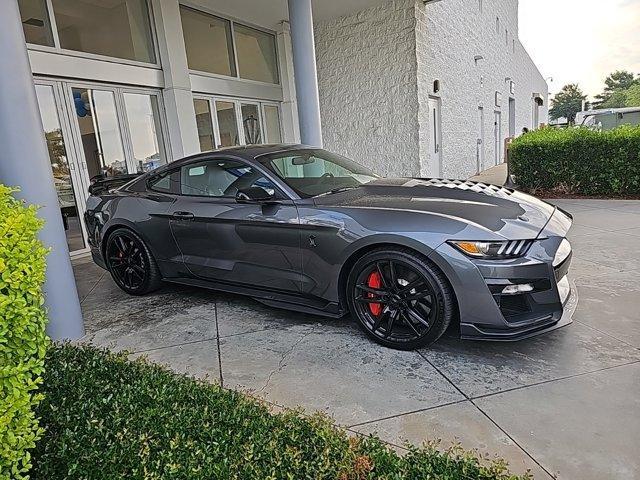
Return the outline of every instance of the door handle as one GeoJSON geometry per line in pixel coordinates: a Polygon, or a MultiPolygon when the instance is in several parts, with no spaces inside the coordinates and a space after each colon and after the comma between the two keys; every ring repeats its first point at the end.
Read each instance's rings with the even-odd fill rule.
{"type": "Polygon", "coordinates": [[[191,220],[194,218],[194,214],[190,212],[180,211],[173,212],[172,219],[179,220],[191,220]]]}

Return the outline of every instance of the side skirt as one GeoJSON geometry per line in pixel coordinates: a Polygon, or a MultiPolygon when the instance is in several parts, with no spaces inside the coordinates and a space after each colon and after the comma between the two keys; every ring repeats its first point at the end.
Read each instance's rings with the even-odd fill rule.
{"type": "Polygon", "coordinates": [[[333,318],[339,318],[347,314],[337,303],[324,301],[321,299],[277,291],[241,285],[218,282],[185,277],[174,277],[172,278],[164,278],[163,281],[170,283],[174,283],[204,288],[212,290],[238,294],[248,296],[268,306],[328,317],[333,318]]]}

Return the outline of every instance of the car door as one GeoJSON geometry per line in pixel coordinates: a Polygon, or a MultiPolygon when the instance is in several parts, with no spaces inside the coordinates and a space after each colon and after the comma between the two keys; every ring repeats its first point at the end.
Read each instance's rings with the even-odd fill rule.
{"type": "Polygon", "coordinates": [[[210,158],[193,162],[181,167],[179,174],[180,191],[170,213],[170,225],[185,265],[195,277],[227,283],[248,285],[299,293],[301,281],[301,259],[299,217],[295,204],[283,194],[260,168],[235,159],[219,158],[210,158]],[[235,196],[239,188],[260,186],[275,193],[277,200],[257,203],[238,203],[235,196]]]}

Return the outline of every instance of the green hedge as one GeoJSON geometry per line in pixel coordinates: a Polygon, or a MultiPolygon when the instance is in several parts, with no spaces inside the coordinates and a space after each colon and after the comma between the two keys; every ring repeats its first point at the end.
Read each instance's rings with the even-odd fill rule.
{"type": "Polygon", "coordinates": [[[640,127],[623,126],[611,131],[599,132],[584,128],[555,129],[547,128],[526,134],[516,139],[511,145],[509,151],[510,172],[516,176],[516,182],[521,188],[534,192],[542,190],[549,193],[603,196],[640,196],[640,127]]]}
{"type": "Polygon", "coordinates": [[[138,359],[131,363],[124,354],[115,354],[85,346],[65,345],[53,345],[48,354],[44,385],[45,399],[36,410],[46,431],[34,453],[33,479],[163,479],[322,480],[406,479],[471,480],[516,480],[526,478],[508,475],[504,463],[481,463],[472,455],[455,448],[441,454],[434,445],[412,450],[402,458],[375,437],[353,439],[322,415],[307,417],[294,410],[272,415],[264,405],[244,394],[174,374],[138,359]]]}
{"type": "Polygon", "coordinates": [[[11,195],[16,190],[0,185],[0,479],[23,479],[32,465],[29,449],[33,448],[41,433],[33,409],[43,397],[36,391],[40,383],[47,343],[45,332],[46,316],[41,288],[45,277],[45,257],[47,252],[36,236],[43,223],[37,216],[37,209],[33,206],[26,206],[11,195]]]}

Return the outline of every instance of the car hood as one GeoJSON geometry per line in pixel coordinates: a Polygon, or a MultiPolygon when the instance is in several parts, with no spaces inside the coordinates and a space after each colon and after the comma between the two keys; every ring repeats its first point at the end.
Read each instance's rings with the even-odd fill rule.
{"type": "Polygon", "coordinates": [[[555,207],[532,196],[504,187],[476,182],[457,180],[402,178],[385,178],[373,181],[360,187],[342,192],[315,197],[316,205],[328,207],[338,207],[394,211],[400,210],[409,212],[426,213],[471,224],[509,239],[535,239],[548,222],[555,211],[555,207]]]}

